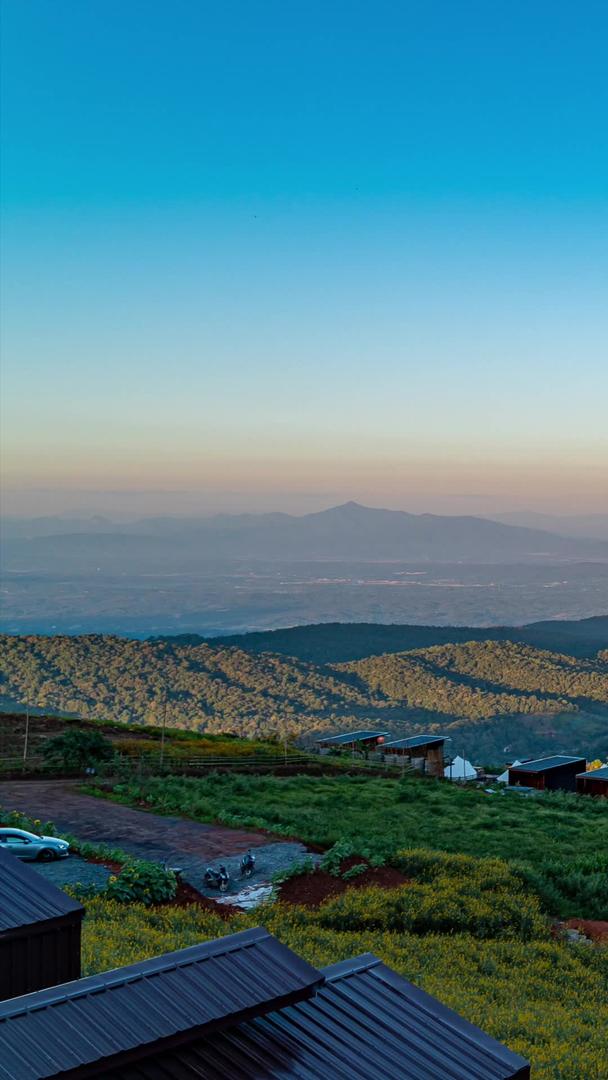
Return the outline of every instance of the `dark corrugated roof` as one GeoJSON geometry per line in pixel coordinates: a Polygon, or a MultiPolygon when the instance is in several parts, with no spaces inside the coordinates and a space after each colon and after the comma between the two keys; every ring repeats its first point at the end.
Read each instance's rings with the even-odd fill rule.
{"type": "Polygon", "coordinates": [[[83,907],[47,880],[35,870],[25,865],[14,855],[0,848],[0,934],[15,930],[23,927],[57,918],[70,913],[83,913],[83,907]]]}
{"type": "Polygon", "coordinates": [[[509,772],[539,772],[572,764],[586,763],[586,759],[579,756],[557,755],[552,756],[525,762],[518,766],[514,766],[510,767],[509,772]]]}
{"type": "Polygon", "coordinates": [[[384,744],[383,749],[406,749],[441,743],[442,745],[445,741],[445,737],[432,735],[420,735],[407,738],[391,741],[384,744]]]}
{"type": "Polygon", "coordinates": [[[228,1023],[277,1008],[311,994],[323,976],[260,927],[136,964],[19,997],[0,1003],[0,1077],[4,1080],[39,1080],[79,1069],[78,1075],[87,1075],[87,1069],[106,1061],[111,1075],[116,1075],[109,1063],[117,1056],[133,1051],[155,1053],[168,1045],[161,1040],[178,1041],[189,1035],[192,1039],[228,1023]]]}
{"type": "Polygon", "coordinates": [[[578,774],[576,778],[581,777],[597,779],[608,780],[608,765],[606,765],[593,770],[591,770],[578,774]]]}
{"type": "Polygon", "coordinates": [[[283,1080],[296,1077],[300,1080],[516,1080],[526,1080],[530,1074],[527,1062],[389,969],[370,954],[325,969],[326,981],[309,1000],[211,1035],[179,1049],[104,1075],[104,1080],[192,1080],[196,1077],[217,1080],[283,1080]]]}
{"type": "Polygon", "coordinates": [[[318,739],[316,741],[322,743],[342,744],[343,743],[348,744],[353,742],[362,741],[376,737],[386,737],[389,733],[385,731],[371,730],[360,730],[356,731],[318,739]]]}

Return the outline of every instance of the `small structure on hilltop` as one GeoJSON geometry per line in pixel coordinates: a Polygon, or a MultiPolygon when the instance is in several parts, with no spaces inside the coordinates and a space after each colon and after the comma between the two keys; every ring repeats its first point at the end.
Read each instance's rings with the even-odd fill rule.
{"type": "Polygon", "coordinates": [[[444,775],[444,750],[445,736],[421,735],[385,742],[382,747],[386,760],[390,762],[393,758],[397,761],[407,757],[413,766],[430,775],[440,777],[444,775]]]}
{"type": "Polygon", "coordinates": [[[509,786],[523,786],[539,790],[555,790],[576,791],[577,784],[576,777],[586,769],[586,759],[577,756],[561,755],[547,757],[528,761],[516,766],[511,766],[509,770],[509,786]]]}
{"type": "Polygon", "coordinates": [[[576,789],[579,794],[583,794],[608,798],[608,765],[604,765],[599,768],[580,773],[576,776],[576,789]]]}
{"type": "Polygon", "coordinates": [[[367,1080],[446,1080],[529,1080],[530,1063],[403,978],[369,953],[318,971],[262,928],[255,928],[0,1004],[0,1057],[3,1080],[38,1080],[67,1076],[75,1080],[94,1076],[101,1080],[157,1080],[161,1077],[261,1080],[352,1076],[367,1080]]]}
{"type": "Polygon", "coordinates": [[[390,733],[384,731],[368,730],[364,729],[332,736],[323,737],[316,740],[316,744],[322,753],[335,749],[367,751],[376,749],[382,745],[390,733]]]}
{"type": "Polygon", "coordinates": [[[81,924],[84,912],[83,907],[33,869],[22,864],[16,856],[0,849],[0,1000],[32,992],[80,977],[81,924]]]}
{"type": "Polygon", "coordinates": [[[451,763],[444,768],[443,773],[444,777],[449,780],[463,782],[477,779],[477,771],[469,761],[457,755],[451,763]]]}

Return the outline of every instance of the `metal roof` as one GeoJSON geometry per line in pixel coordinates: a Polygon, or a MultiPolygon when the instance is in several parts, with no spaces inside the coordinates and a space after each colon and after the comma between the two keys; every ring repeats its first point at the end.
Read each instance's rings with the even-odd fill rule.
{"type": "Polygon", "coordinates": [[[509,772],[542,772],[546,770],[574,764],[578,765],[587,760],[579,756],[557,755],[552,756],[525,762],[518,766],[509,768],[509,772]]]}
{"type": "Polygon", "coordinates": [[[169,1052],[103,1075],[105,1080],[192,1080],[203,1077],[219,1080],[286,1080],[453,1080],[527,1080],[531,1072],[527,1062],[382,964],[376,957],[368,954],[324,970],[326,980],[311,999],[232,1027],[169,1052]]]}
{"type": "Polygon", "coordinates": [[[343,744],[349,744],[353,742],[362,741],[376,737],[386,737],[389,733],[385,731],[371,730],[358,730],[356,731],[317,739],[316,741],[320,743],[343,744]]]}
{"type": "Polygon", "coordinates": [[[70,914],[83,916],[83,907],[51,883],[35,870],[25,865],[14,855],[0,848],[0,934],[11,932],[24,927],[58,918],[70,914]]]}
{"type": "Polygon", "coordinates": [[[577,777],[582,777],[595,779],[608,780],[608,765],[606,765],[593,770],[591,770],[578,774],[577,777]]]}
{"type": "Polygon", "coordinates": [[[324,977],[262,928],[255,928],[139,963],[0,1002],[0,1075],[3,1080],[39,1080],[64,1074],[86,1076],[101,1066],[115,1076],[114,1063],[135,1052],[137,1056],[153,1055],[185,1038],[190,1041],[223,1025],[278,1008],[310,995],[324,977]]]}
{"type": "Polygon", "coordinates": [[[404,749],[413,748],[445,742],[445,737],[432,735],[419,735],[403,739],[394,740],[384,744],[384,749],[394,748],[395,749],[404,749]]]}

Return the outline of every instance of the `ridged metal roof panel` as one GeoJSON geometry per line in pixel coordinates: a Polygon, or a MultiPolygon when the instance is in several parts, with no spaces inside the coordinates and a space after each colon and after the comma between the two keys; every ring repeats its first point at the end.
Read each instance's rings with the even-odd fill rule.
{"type": "Polygon", "coordinates": [[[333,736],[323,737],[316,740],[317,743],[323,743],[339,745],[342,744],[349,744],[353,742],[364,741],[368,739],[379,737],[386,737],[389,733],[385,731],[371,730],[364,729],[346,733],[344,733],[333,736]]]}
{"type": "Polygon", "coordinates": [[[574,764],[578,765],[585,764],[586,759],[579,756],[559,755],[556,755],[521,763],[519,766],[511,766],[508,772],[542,772],[546,770],[574,764]]]}
{"type": "Polygon", "coordinates": [[[0,1003],[0,1079],[5,1080],[41,1080],[76,1070],[78,1075],[87,1075],[87,1069],[128,1053],[154,1053],[163,1047],[162,1040],[200,1037],[222,1025],[271,1010],[311,994],[324,977],[260,927],[126,967],[68,983],[0,1003]]]}
{"type": "Polygon", "coordinates": [[[84,913],[82,906],[43,877],[40,873],[24,864],[14,855],[0,848],[0,934],[70,914],[84,913]]]}
{"type": "Polygon", "coordinates": [[[608,780],[608,765],[600,767],[593,770],[589,770],[585,772],[581,772],[577,777],[583,777],[593,779],[597,779],[608,780]]]}
{"type": "Polygon", "coordinates": [[[378,959],[368,954],[325,970],[326,982],[307,1000],[225,1030],[178,1049],[112,1073],[112,1080],[193,1080],[204,1076],[208,1080],[409,1080],[527,1080],[530,1074],[527,1062],[383,965],[378,959]]]}
{"type": "Polygon", "coordinates": [[[441,743],[445,743],[445,737],[433,735],[421,735],[395,740],[383,744],[383,750],[392,749],[405,749],[441,743]]]}

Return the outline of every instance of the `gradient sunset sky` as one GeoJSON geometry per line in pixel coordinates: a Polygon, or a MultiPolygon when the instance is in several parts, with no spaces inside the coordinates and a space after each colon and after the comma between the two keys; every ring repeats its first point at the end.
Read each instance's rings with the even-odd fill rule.
{"type": "Polygon", "coordinates": [[[8,0],[4,7],[3,86],[2,464],[6,512],[201,512],[220,509],[316,509],[349,499],[417,511],[485,513],[524,508],[563,512],[608,510],[608,10],[603,2],[306,1],[8,0]]]}

